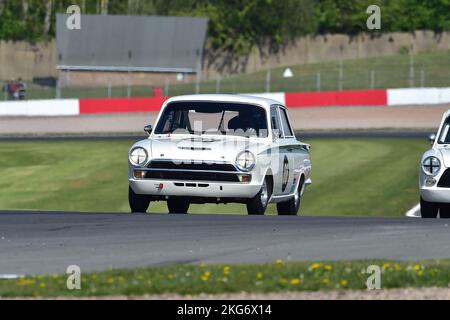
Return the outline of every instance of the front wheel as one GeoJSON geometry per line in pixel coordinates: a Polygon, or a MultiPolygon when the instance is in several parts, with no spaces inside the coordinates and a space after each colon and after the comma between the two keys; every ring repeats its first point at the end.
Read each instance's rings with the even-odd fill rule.
{"type": "Polygon", "coordinates": [[[268,178],[265,178],[261,189],[259,193],[253,198],[247,202],[247,210],[249,215],[264,215],[265,213],[270,200],[271,196],[272,189],[270,181],[268,178]]]}
{"type": "Polygon", "coordinates": [[[280,203],[277,204],[277,207],[278,215],[283,216],[297,216],[300,209],[301,202],[301,198],[303,193],[304,186],[304,182],[303,177],[301,181],[300,181],[298,189],[294,197],[288,201],[280,203]]]}
{"type": "Polygon", "coordinates": [[[450,204],[442,204],[440,207],[440,218],[445,219],[450,219],[450,204]]]}
{"type": "Polygon", "coordinates": [[[421,214],[422,218],[426,219],[428,218],[429,219],[433,218],[433,219],[437,218],[437,216],[439,208],[435,203],[428,202],[421,198],[421,214]]]}
{"type": "Polygon", "coordinates": [[[150,203],[150,198],[147,196],[143,195],[139,195],[134,192],[130,186],[129,188],[129,205],[132,213],[146,213],[149,207],[150,203]]]}
{"type": "Polygon", "coordinates": [[[190,204],[188,200],[177,198],[172,198],[167,201],[168,211],[169,209],[169,214],[187,214],[190,206],[190,204]]]}

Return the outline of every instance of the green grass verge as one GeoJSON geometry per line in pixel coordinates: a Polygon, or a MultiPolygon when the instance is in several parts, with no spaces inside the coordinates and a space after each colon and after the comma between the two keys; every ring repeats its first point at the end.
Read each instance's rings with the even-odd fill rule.
{"type": "MultiPolygon", "coordinates": [[[[36,210],[114,212],[129,212],[128,201],[127,153],[133,141],[52,141],[0,142],[0,206],[0,210],[36,210]]],[[[426,139],[357,138],[359,139],[322,139],[312,140],[313,184],[307,191],[303,200],[302,215],[390,216],[401,216],[418,202],[418,164],[422,153],[427,147],[426,139]]],[[[241,214],[246,212],[244,205],[193,205],[190,213],[230,213],[241,214]]],[[[165,203],[152,203],[150,212],[159,213],[168,211],[165,203]]],[[[271,205],[268,212],[272,214],[276,212],[275,206],[271,205]]]]}
{"type": "Polygon", "coordinates": [[[366,285],[369,274],[364,272],[371,265],[378,265],[382,271],[381,276],[381,289],[433,287],[448,287],[450,280],[450,261],[440,261],[413,263],[374,260],[320,263],[287,263],[280,260],[275,263],[262,265],[208,266],[200,265],[196,266],[186,265],[155,268],[124,270],[115,270],[104,272],[83,274],[81,278],[82,289],[78,291],[69,291],[66,286],[67,280],[67,275],[55,275],[19,278],[15,280],[0,280],[0,297],[79,297],[120,295],[137,296],[148,294],[178,293],[183,295],[204,293],[211,294],[249,292],[254,293],[310,291],[329,290],[350,290],[367,289],[366,285]]]}
{"type": "MultiPolygon", "coordinates": [[[[344,61],[344,78],[342,84],[344,90],[372,88],[371,71],[374,71],[374,88],[397,88],[410,86],[410,55],[399,54],[391,56],[344,61]]],[[[272,69],[271,92],[317,91],[317,74],[321,73],[321,91],[339,90],[339,62],[329,62],[311,64],[291,66],[295,77],[288,79],[282,78],[285,67],[272,69]]],[[[445,51],[425,52],[416,54],[414,58],[415,69],[414,86],[439,87],[450,86],[450,50],[445,51]]],[[[221,79],[220,93],[243,93],[266,92],[266,71],[229,77],[221,79]]],[[[107,83],[104,87],[85,87],[63,88],[61,92],[62,98],[101,98],[108,97],[107,83]]],[[[57,91],[53,88],[46,88],[29,83],[27,95],[28,99],[54,99],[57,91]]],[[[169,87],[167,94],[171,96],[196,93],[196,85],[192,83],[181,84],[172,82],[169,87]]],[[[150,86],[132,86],[131,97],[152,96],[152,90],[150,86]]],[[[216,93],[216,80],[202,82],[200,88],[201,93],[216,93]]],[[[128,93],[127,87],[113,87],[111,91],[111,97],[127,97],[128,93]]],[[[2,94],[0,100],[4,99],[2,94]]]]}

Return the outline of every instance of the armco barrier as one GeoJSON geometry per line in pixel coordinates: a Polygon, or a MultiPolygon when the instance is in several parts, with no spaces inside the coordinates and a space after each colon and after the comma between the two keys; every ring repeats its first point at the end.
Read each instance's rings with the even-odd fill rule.
{"type": "Polygon", "coordinates": [[[387,106],[387,95],[386,90],[358,90],[356,91],[346,91],[324,92],[286,93],[285,96],[286,106],[294,108],[303,107],[313,107],[336,106],[387,106]]]}
{"type": "Polygon", "coordinates": [[[31,117],[36,116],[44,116],[48,117],[53,116],[70,116],[79,115],[79,102],[75,98],[70,100],[31,100],[27,101],[5,102],[0,102],[0,116],[27,116],[31,117]]]}
{"type": "MultiPolygon", "coordinates": [[[[410,89],[366,90],[324,92],[286,93],[273,93],[251,94],[249,95],[269,98],[284,104],[289,108],[345,106],[357,106],[380,107],[393,106],[446,104],[450,103],[450,88],[412,88],[410,89]]],[[[167,98],[163,97],[152,97],[150,98],[134,98],[92,99],[42,100],[36,100],[12,102],[0,102],[0,116],[72,116],[84,114],[130,113],[135,112],[158,112],[167,98]]]]}
{"type": "Polygon", "coordinates": [[[151,98],[129,98],[131,99],[124,98],[102,99],[80,99],[79,103],[80,105],[80,114],[90,114],[113,113],[143,112],[158,112],[163,104],[168,98],[162,97],[153,97],[151,98]]]}
{"type": "Polygon", "coordinates": [[[391,106],[414,105],[426,105],[445,104],[450,103],[450,88],[410,88],[406,89],[387,89],[388,101],[388,105],[391,106]]]}

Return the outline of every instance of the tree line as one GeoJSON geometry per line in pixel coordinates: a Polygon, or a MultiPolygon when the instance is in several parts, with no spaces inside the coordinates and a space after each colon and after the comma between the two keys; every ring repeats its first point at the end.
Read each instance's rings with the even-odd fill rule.
{"type": "MultiPolygon", "coordinates": [[[[244,56],[255,48],[276,48],[299,36],[329,33],[356,34],[362,32],[367,32],[366,21],[368,17],[366,10],[369,5],[374,4],[374,0],[0,0],[0,40],[23,40],[33,42],[55,38],[55,14],[65,12],[68,6],[75,4],[80,6],[82,13],[99,14],[154,15],[189,16],[200,16],[209,18],[208,45],[211,50],[235,55],[244,56]]],[[[450,0],[378,0],[376,4],[381,7],[382,28],[379,32],[410,31],[421,29],[433,30],[437,32],[450,30],[450,0]]]]}

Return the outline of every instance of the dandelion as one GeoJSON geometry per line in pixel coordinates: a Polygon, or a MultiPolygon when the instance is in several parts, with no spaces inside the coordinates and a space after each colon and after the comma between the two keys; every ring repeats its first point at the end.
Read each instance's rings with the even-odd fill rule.
{"type": "Polygon", "coordinates": [[[230,267],[229,266],[225,266],[223,269],[224,276],[225,275],[229,275],[230,273],[230,267]]]}
{"type": "Polygon", "coordinates": [[[340,284],[342,285],[340,286],[346,287],[348,285],[348,281],[344,279],[342,280],[341,280],[340,284]]]}
{"type": "Polygon", "coordinates": [[[46,288],[46,284],[44,283],[40,283],[40,288],[46,288]]]}
{"type": "Polygon", "coordinates": [[[323,284],[328,285],[329,283],[329,279],[328,278],[324,278],[323,280],[323,284]]]}
{"type": "Polygon", "coordinates": [[[331,271],[333,269],[332,265],[325,265],[324,268],[326,271],[331,271]]]}
{"type": "Polygon", "coordinates": [[[258,272],[256,276],[258,280],[262,280],[264,278],[264,274],[262,272],[258,272]]]}
{"type": "Polygon", "coordinates": [[[413,270],[416,272],[420,271],[422,269],[420,265],[417,264],[413,266],[413,270]]]}
{"type": "Polygon", "coordinates": [[[388,263],[386,263],[383,265],[383,269],[386,270],[390,268],[392,266],[388,263]]]}
{"type": "Polygon", "coordinates": [[[276,260],[276,264],[279,265],[284,265],[285,264],[284,260],[281,259],[277,259],[279,260],[276,260]]]}
{"type": "Polygon", "coordinates": [[[301,284],[301,280],[297,278],[295,278],[291,280],[291,285],[299,285],[301,284]]]}
{"type": "Polygon", "coordinates": [[[397,271],[401,271],[401,268],[399,264],[397,262],[395,265],[394,263],[394,267],[395,271],[399,272],[397,271]]]}
{"type": "Polygon", "coordinates": [[[211,272],[206,272],[201,276],[201,280],[205,282],[208,281],[211,275],[211,272]]]}
{"type": "Polygon", "coordinates": [[[109,284],[113,284],[114,283],[114,279],[110,277],[110,278],[107,279],[107,283],[109,284]]]}
{"type": "Polygon", "coordinates": [[[24,278],[20,278],[17,283],[18,286],[32,286],[36,284],[34,280],[24,278]]]}
{"type": "Polygon", "coordinates": [[[309,268],[310,271],[315,271],[320,269],[322,265],[319,263],[316,263],[312,264],[309,268]]]}

